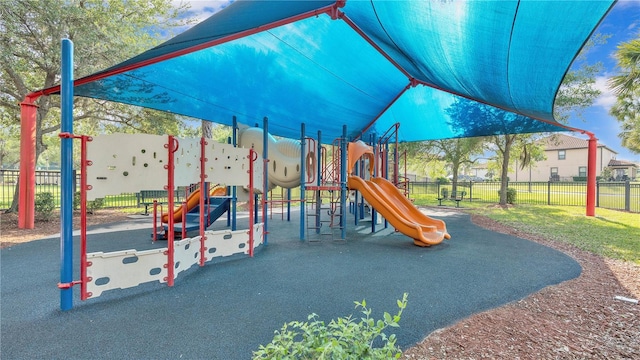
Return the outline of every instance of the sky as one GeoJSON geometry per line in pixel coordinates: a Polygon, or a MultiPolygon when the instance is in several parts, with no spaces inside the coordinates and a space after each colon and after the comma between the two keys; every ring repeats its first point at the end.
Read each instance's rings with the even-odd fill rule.
{"type": "MultiPolygon", "coordinates": [[[[604,70],[596,77],[596,86],[601,92],[601,96],[595,101],[593,105],[584,111],[581,117],[572,116],[568,125],[573,127],[593,132],[601,143],[618,153],[617,159],[640,163],[640,154],[635,154],[623,147],[619,138],[620,126],[617,120],[608,114],[609,110],[616,100],[614,96],[607,86],[608,77],[616,74],[616,62],[613,56],[619,43],[629,41],[640,34],[640,0],[619,0],[603,20],[594,33],[607,34],[611,36],[605,44],[597,46],[588,52],[587,57],[589,63],[602,62],[604,70]]],[[[199,22],[207,18],[228,5],[232,1],[226,0],[183,0],[191,5],[187,16],[192,18],[199,22]]],[[[573,135],[586,139],[588,137],[577,134],[573,135]]],[[[175,0],[179,4],[181,0],[175,0]]]]}
{"type": "Polygon", "coordinates": [[[617,159],[640,163],[640,154],[635,154],[623,147],[619,138],[620,126],[617,120],[608,114],[609,110],[616,100],[615,96],[607,86],[607,78],[616,74],[616,61],[613,55],[620,43],[627,42],[640,34],[640,0],[622,0],[617,2],[598,27],[595,32],[611,35],[606,44],[595,47],[586,55],[590,62],[600,61],[604,64],[604,71],[596,79],[596,87],[601,91],[601,95],[590,108],[586,109],[581,119],[574,117],[569,121],[571,126],[593,132],[599,140],[599,142],[604,144],[611,149],[618,152],[617,159]]]}

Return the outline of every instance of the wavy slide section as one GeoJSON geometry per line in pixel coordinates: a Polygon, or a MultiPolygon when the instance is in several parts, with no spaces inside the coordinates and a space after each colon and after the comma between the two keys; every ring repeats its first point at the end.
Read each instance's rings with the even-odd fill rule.
{"type": "MultiPolygon", "coordinates": [[[[186,207],[187,213],[191,211],[194,207],[199,206],[200,200],[200,189],[195,189],[189,196],[186,201],[187,205],[186,207]]],[[[224,187],[217,186],[209,191],[210,196],[222,196],[226,195],[226,188],[224,187]]],[[[173,214],[174,222],[182,222],[182,216],[183,206],[181,205],[174,209],[173,214]]],[[[162,223],[168,223],[169,219],[169,213],[163,213],[161,219],[162,223]]]]}
{"type": "MultiPolygon", "coordinates": [[[[348,176],[348,185],[349,189],[356,190],[360,192],[368,203],[390,223],[396,229],[405,235],[410,237],[414,240],[414,244],[422,247],[434,245],[441,243],[445,238],[449,238],[444,222],[430,218],[420,212],[411,203],[410,206],[416,211],[410,211],[408,204],[398,198],[395,194],[398,190],[390,191],[384,185],[384,188],[371,181],[366,181],[356,176],[348,176]]],[[[400,194],[401,198],[406,198],[400,194]]]]}
{"type": "Polygon", "coordinates": [[[386,179],[378,177],[371,179],[371,181],[379,186],[388,195],[399,208],[402,214],[407,214],[409,218],[420,224],[431,226],[435,226],[437,230],[444,233],[445,239],[450,239],[450,235],[447,231],[445,222],[441,220],[431,218],[423,213],[392,183],[386,179]]]}

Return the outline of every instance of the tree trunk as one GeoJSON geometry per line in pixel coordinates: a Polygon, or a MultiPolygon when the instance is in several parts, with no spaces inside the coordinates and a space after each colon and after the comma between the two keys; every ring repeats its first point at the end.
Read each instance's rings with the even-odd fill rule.
{"type": "Polygon", "coordinates": [[[507,203],[508,174],[509,163],[510,157],[510,149],[517,135],[505,135],[505,144],[503,154],[501,173],[501,179],[500,194],[499,205],[506,205],[507,203]]]}
{"type": "Polygon", "coordinates": [[[16,213],[18,210],[18,203],[19,191],[20,175],[18,175],[18,176],[15,188],[11,205],[5,212],[8,213],[16,213]]]}
{"type": "Polygon", "coordinates": [[[212,122],[203,120],[201,122],[202,137],[207,139],[211,139],[212,137],[212,122]]]}
{"type": "Polygon", "coordinates": [[[456,192],[457,190],[458,175],[460,163],[452,163],[452,192],[456,192]]]}

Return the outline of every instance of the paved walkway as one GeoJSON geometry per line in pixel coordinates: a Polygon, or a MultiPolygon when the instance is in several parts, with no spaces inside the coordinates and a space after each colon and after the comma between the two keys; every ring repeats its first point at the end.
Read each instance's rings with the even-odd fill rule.
{"type": "MultiPolygon", "coordinates": [[[[316,313],[325,320],[356,313],[353,301],[365,299],[378,319],[384,311],[394,313],[396,301],[405,292],[409,293],[408,306],[396,332],[400,347],[409,348],[431,332],[475,313],[520,299],[544,287],[577,277],[581,270],[576,262],[562,253],[526,240],[487,231],[472,224],[468,215],[440,209],[430,209],[431,214],[446,221],[452,239],[434,247],[422,248],[414,246],[411,239],[389,229],[371,235],[369,222],[356,227],[350,216],[346,243],[327,241],[312,243],[298,241],[299,227],[295,211],[290,222],[282,221],[277,214],[269,222],[269,245],[258,250],[254,258],[235,256],[180,274],[173,288],[152,282],[132,289],[108,291],[98,298],[82,302],[76,289],[75,309],[65,312],[59,311],[59,239],[44,239],[4,249],[0,251],[1,293],[1,337],[0,358],[10,359],[250,359],[252,350],[272,339],[274,331],[290,320],[306,320],[307,314],[316,313]]],[[[150,219],[132,219],[124,224],[111,224],[92,231],[88,241],[89,251],[109,251],[163,246],[150,244],[150,219]]],[[[247,226],[239,218],[239,229],[247,226]]]]}

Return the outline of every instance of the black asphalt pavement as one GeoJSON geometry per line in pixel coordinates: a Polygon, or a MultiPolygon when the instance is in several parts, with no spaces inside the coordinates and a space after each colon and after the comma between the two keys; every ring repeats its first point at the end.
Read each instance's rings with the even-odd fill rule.
{"type": "MultiPolygon", "coordinates": [[[[76,288],[73,310],[59,311],[59,238],[44,239],[3,249],[0,253],[1,289],[1,336],[0,359],[249,359],[258,346],[272,341],[274,331],[288,321],[305,320],[310,313],[317,313],[324,321],[351,314],[358,315],[353,302],[365,299],[376,318],[381,318],[383,312],[397,312],[396,301],[406,291],[409,295],[408,306],[395,333],[401,348],[405,349],[417,343],[431,332],[476,313],[518,300],[547,286],[577,277],[582,270],[576,261],[556,250],[522,239],[485,230],[472,224],[468,215],[449,210],[429,209],[434,216],[445,220],[452,239],[427,249],[414,246],[412,240],[388,228],[372,234],[370,222],[361,222],[357,228],[351,215],[348,220],[347,242],[332,241],[329,236],[316,243],[300,241],[297,212],[293,213],[291,222],[283,221],[277,213],[268,223],[268,245],[260,247],[253,258],[238,255],[218,260],[202,268],[195,267],[177,277],[174,288],[155,282],[130,289],[109,291],[97,298],[81,302],[76,288]]],[[[89,251],[108,251],[166,246],[166,242],[153,245],[150,241],[150,219],[132,219],[125,224],[111,224],[103,227],[109,231],[90,233],[88,243],[89,251]]],[[[246,227],[246,221],[239,219],[239,228],[246,227]]],[[[213,226],[224,226],[223,220],[213,226]]]]}

